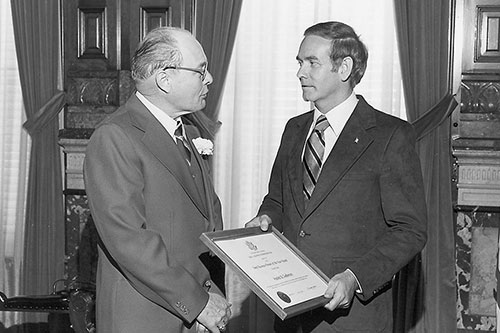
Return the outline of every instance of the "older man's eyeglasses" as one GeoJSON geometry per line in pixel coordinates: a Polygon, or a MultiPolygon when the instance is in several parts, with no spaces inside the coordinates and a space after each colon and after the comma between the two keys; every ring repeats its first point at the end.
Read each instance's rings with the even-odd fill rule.
{"type": "Polygon", "coordinates": [[[184,70],[194,72],[200,74],[201,81],[204,81],[206,77],[207,73],[207,67],[205,67],[202,69],[197,68],[193,68],[177,66],[168,66],[164,68],[163,69],[163,70],[172,69],[180,70],[184,70]]]}

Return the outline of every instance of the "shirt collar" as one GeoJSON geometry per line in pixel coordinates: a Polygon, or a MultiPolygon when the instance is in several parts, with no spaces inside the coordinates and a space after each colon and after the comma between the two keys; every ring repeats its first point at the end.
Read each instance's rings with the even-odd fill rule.
{"type": "MultiPolygon", "coordinates": [[[[344,127],[355,108],[358,102],[358,100],[353,90],[349,97],[341,103],[335,107],[324,114],[333,130],[337,136],[339,136],[344,127]]],[[[323,114],[316,107],[314,110],[314,124],[318,117],[323,114]]]]}
{"type": "Polygon", "coordinates": [[[166,113],[152,103],[143,95],[138,91],[136,91],[136,96],[161,124],[170,135],[175,139],[174,134],[175,130],[177,126],[177,122],[166,113]]]}

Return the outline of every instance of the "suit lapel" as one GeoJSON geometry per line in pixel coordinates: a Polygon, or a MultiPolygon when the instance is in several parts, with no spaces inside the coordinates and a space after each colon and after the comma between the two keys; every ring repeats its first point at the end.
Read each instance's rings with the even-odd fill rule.
{"type": "Polygon", "coordinates": [[[200,193],[204,199],[206,210],[208,214],[208,220],[207,231],[222,230],[223,227],[222,220],[216,218],[215,210],[216,194],[214,190],[214,186],[210,174],[210,166],[208,161],[204,159],[197,149],[193,142],[194,139],[200,136],[200,133],[198,129],[195,125],[187,125],[186,129],[190,146],[194,156],[191,163],[197,163],[201,171],[201,175],[202,179],[197,183],[200,193]]]}
{"type": "Polygon", "coordinates": [[[208,218],[207,211],[195,183],[192,178],[191,173],[176,145],[172,138],[160,123],[134,95],[127,102],[131,111],[132,122],[135,127],[143,131],[142,141],[147,148],[165,167],[175,177],[186,193],[204,216],[208,218]]]}
{"type": "Polygon", "coordinates": [[[209,195],[208,195],[210,187],[208,175],[209,175],[208,167],[206,163],[198,151],[192,140],[197,137],[199,133],[197,129],[194,125],[185,125],[186,134],[188,143],[192,153],[192,160],[191,158],[192,167],[198,166],[201,172],[201,180],[194,182],[196,186],[204,204],[205,209],[208,213],[209,218],[211,221],[213,214],[212,209],[212,202],[209,195]]]}
{"type": "Polygon", "coordinates": [[[374,115],[367,103],[360,97],[360,99],[355,109],[338,138],[336,143],[325,163],[322,170],[316,187],[304,213],[304,218],[311,214],[325,199],[330,192],[332,191],[353,165],[374,140],[367,130],[375,125],[374,115]]]}

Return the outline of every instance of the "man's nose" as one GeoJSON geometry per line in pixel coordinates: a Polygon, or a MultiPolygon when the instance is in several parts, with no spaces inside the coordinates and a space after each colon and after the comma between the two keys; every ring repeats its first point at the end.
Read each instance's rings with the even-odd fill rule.
{"type": "Polygon", "coordinates": [[[213,77],[212,75],[208,70],[205,78],[204,83],[204,84],[209,85],[213,82],[213,77]]]}
{"type": "Polygon", "coordinates": [[[304,67],[305,66],[300,66],[299,69],[298,69],[296,74],[297,78],[302,79],[300,78],[305,78],[307,75],[307,73],[304,67]]]}

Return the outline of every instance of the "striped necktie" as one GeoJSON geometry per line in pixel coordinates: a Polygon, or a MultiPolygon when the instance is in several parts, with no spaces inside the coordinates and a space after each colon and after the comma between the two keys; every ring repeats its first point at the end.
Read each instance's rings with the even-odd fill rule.
{"type": "Polygon", "coordinates": [[[303,190],[306,200],[310,199],[314,190],[322,168],[325,146],[324,131],[329,125],[328,121],[324,115],[321,115],[317,120],[314,128],[306,144],[304,154],[303,164],[304,168],[303,177],[303,190]]]}
{"type": "Polygon", "coordinates": [[[177,146],[179,150],[189,165],[191,165],[191,150],[190,150],[185,138],[183,134],[183,123],[179,120],[177,120],[177,126],[174,132],[174,134],[176,141],[177,146]]]}

